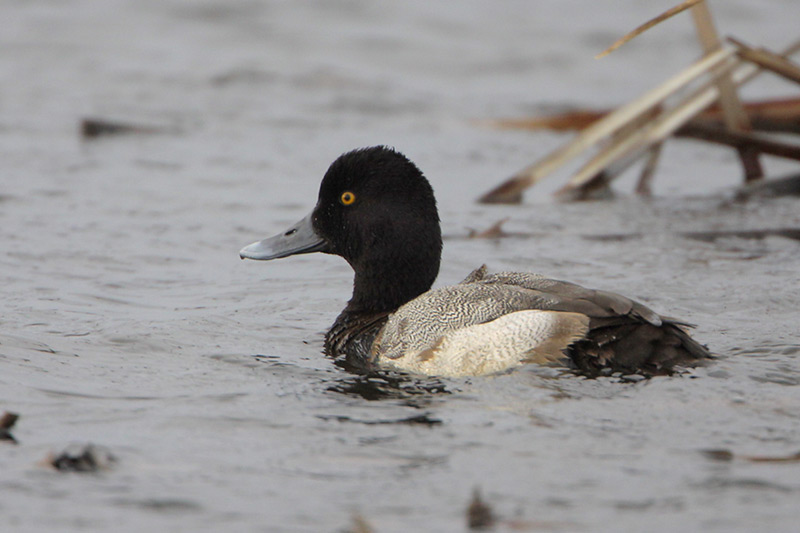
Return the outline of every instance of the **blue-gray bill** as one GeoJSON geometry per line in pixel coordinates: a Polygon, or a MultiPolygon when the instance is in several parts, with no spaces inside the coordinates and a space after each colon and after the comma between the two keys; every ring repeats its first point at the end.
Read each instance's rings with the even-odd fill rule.
{"type": "Polygon", "coordinates": [[[312,222],[312,214],[310,214],[285,231],[272,237],[253,243],[243,248],[240,252],[241,259],[270,260],[300,254],[326,251],[328,246],[324,239],[315,232],[312,222]]]}

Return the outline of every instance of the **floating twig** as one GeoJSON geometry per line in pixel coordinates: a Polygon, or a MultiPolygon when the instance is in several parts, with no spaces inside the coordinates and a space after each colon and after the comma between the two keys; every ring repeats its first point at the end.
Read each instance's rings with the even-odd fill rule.
{"type": "Polygon", "coordinates": [[[727,462],[738,459],[754,462],[779,463],[796,462],[800,462],[800,451],[796,453],[784,456],[764,456],[742,455],[738,455],[727,449],[710,449],[700,451],[708,458],[714,460],[727,462]]]}
{"type": "Polygon", "coordinates": [[[785,456],[742,456],[742,459],[753,462],[766,462],[775,463],[796,462],[800,462],[800,452],[799,452],[785,456]]]}

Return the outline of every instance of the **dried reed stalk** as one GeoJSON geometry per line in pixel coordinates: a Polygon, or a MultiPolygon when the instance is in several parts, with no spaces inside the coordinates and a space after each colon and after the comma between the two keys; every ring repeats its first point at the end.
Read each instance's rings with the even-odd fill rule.
{"type": "MultiPolygon", "coordinates": [[[[535,130],[545,129],[560,132],[582,130],[598,120],[605,118],[612,110],[580,109],[573,109],[562,113],[519,119],[501,119],[482,121],[478,123],[500,129],[535,130]]],[[[777,131],[791,133],[800,133],[800,97],[743,102],[753,129],[768,131],[777,131]]],[[[716,104],[705,110],[694,119],[690,124],[696,122],[703,124],[722,122],[720,105],[716,104]]]]}
{"type": "Polygon", "coordinates": [[[585,129],[571,142],[549,154],[536,163],[520,171],[498,187],[488,192],[478,200],[483,203],[519,203],[522,191],[538,182],[547,175],[595,144],[613,134],[628,124],[649,113],[666,99],[711,70],[730,62],[734,56],[733,49],[721,49],[715,53],[705,56],[680,73],[638,98],[608,114],[603,120],[597,121],[585,129]]]}
{"type": "MultiPolygon", "coordinates": [[[[720,49],[699,60],[682,72],[628,104],[608,113],[603,119],[593,121],[569,143],[552,152],[537,162],[527,167],[479,198],[481,203],[517,203],[521,201],[523,191],[556,170],[591,146],[612,135],[624,126],[661,105],[664,100],[701,76],[719,68],[736,68],[732,78],[735,85],[742,85],[751,80],[763,70],[756,65],[730,61],[733,50],[720,49]]],[[[595,156],[560,192],[564,194],[590,180],[608,166],[614,157],[631,157],[632,150],[642,150],[644,143],[658,143],[707,108],[718,98],[719,90],[710,83],[693,94],[694,101],[674,107],[658,124],[658,131],[647,125],[647,131],[639,130],[626,140],[618,141],[595,156]],[[634,138],[645,133],[641,143],[634,138]]],[[[789,56],[800,50],[800,40],[786,49],[780,56],[789,56]]]]}
{"type": "Polygon", "coordinates": [[[773,140],[760,135],[748,132],[738,132],[722,128],[695,123],[690,123],[676,131],[676,136],[692,138],[736,148],[746,148],[750,147],[762,153],[779,157],[800,161],[800,146],[793,145],[773,140]]]}
{"type": "Polygon", "coordinates": [[[604,57],[617,49],[629,41],[660,23],[692,7],[705,0],[686,0],[681,4],[670,9],[658,16],[644,23],[619,39],[608,48],[594,57],[597,59],[604,57]]]}
{"type": "MultiPolygon", "coordinates": [[[[719,92],[719,103],[723,113],[723,119],[727,127],[733,131],[745,132],[751,130],[749,119],[738,96],[735,84],[729,75],[720,75],[716,81],[719,92]]],[[[691,11],[695,24],[699,40],[706,54],[710,53],[719,49],[721,45],[708,5],[704,2],[692,7],[691,11]]],[[[758,152],[746,147],[742,147],[737,149],[745,172],[745,181],[750,182],[762,178],[764,174],[758,152]]]]}
{"type": "Polygon", "coordinates": [[[740,57],[746,60],[756,64],[781,76],[792,82],[800,83],[800,67],[788,59],[763,48],[755,49],[731,37],[726,39],[738,48],[737,52],[740,57]]]}

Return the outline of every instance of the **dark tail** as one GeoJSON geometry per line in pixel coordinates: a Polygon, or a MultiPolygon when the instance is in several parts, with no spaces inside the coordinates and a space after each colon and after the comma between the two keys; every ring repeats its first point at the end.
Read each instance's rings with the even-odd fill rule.
{"type": "Polygon", "coordinates": [[[601,319],[593,320],[587,338],[572,345],[568,351],[569,356],[580,371],[588,375],[595,376],[608,369],[625,373],[640,373],[646,375],[667,375],[674,372],[675,367],[695,365],[713,357],[707,348],[690,337],[683,324],[667,319],[660,326],[638,321],[633,321],[626,317],[618,317],[614,319],[601,319]]]}

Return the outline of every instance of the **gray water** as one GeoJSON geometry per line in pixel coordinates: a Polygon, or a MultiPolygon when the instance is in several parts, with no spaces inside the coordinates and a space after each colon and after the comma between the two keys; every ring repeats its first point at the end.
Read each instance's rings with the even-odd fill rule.
{"type": "MultiPolygon", "coordinates": [[[[0,409],[22,415],[13,432],[20,445],[0,442],[0,531],[342,531],[358,513],[378,532],[466,530],[465,509],[476,486],[499,518],[496,531],[797,531],[800,463],[749,461],[750,456],[782,458],[800,451],[799,243],[785,238],[694,240],[681,232],[799,227],[800,199],[784,198],[729,202],[741,172],[731,151],[678,141],[667,144],[651,202],[628,196],[634,175],[621,181],[616,201],[560,205],[549,198],[567,175],[556,175],[527,194],[523,206],[478,206],[473,199],[567,139],[564,135],[490,130],[474,120],[523,116],[570,105],[613,107],[670,76],[699,55],[688,15],[658,27],[601,62],[592,56],[670,3],[650,1],[438,3],[433,1],[66,1],[3,1],[0,37],[0,280],[0,409]],[[397,147],[424,169],[437,193],[446,241],[439,285],[453,283],[484,262],[492,269],[534,271],[639,298],[656,310],[699,324],[693,334],[720,356],[712,365],[675,377],[631,383],[612,377],[589,380],[550,369],[529,368],[489,378],[367,382],[340,369],[321,354],[322,336],[350,295],[352,273],[341,258],[317,255],[264,263],[239,261],[240,246],[282,230],[313,207],[320,178],[333,158],[354,147],[384,143],[397,147]],[[98,474],[59,473],[41,463],[73,442],[104,446],[117,460],[98,474]],[[122,135],[81,142],[77,126],[83,117],[100,117],[162,128],[161,134],[122,135]],[[497,240],[466,239],[469,229],[483,230],[504,217],[510,237],[497,240]],[[703,451],[728,450],[734,459],[720,462],[703,451]]],[[[750,43],[780,49],[797,37],[797,0],[728,0],[712,4],[720,29],[750,43]]],[[[797,89],[768,76],[744,90],[748,97],[792,94],[797,89]]],[[[778,176],[794,167],[767,159],[768,173],[778,176]]]]}

